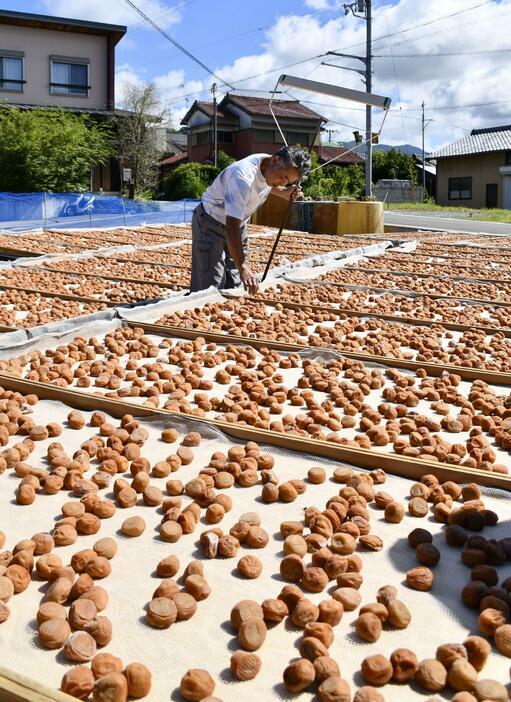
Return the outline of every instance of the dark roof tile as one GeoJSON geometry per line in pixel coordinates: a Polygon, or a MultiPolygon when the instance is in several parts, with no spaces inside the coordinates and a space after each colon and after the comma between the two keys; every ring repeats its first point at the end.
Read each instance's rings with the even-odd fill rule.
{"type": "Polygon", "coordinates": [[[331,146],[323,146],[323,145],[314,150],[318,155],[318,159],[321,164],[335,158],[334,163],[355,163],[359,164],[364,163],[364,159],[355,152],[344,148],[345,147],[331,146]]]}

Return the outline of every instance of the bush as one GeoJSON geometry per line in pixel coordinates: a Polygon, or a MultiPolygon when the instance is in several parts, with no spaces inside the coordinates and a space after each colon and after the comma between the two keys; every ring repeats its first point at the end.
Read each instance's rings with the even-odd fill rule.
{"type": "Polygon", "coordinates": [[[322,169],[315,170],[318,165],[317,155],[313,152],[312,157],[312,171],[309,177],[302,187],[305,195],[312,198],[320,198],[326,200],[332,200],[341,197],[360,197],[364,191],[364,172],[360,167],[354,164],[347,167],[342,166],[330,165],[322,169]]]}
{"type": "Polygon", "coordinates": [[[386,152],[374,150],[372,154],[373,178],[374,183],[381,179],[387,179],[410,180],[416,185],[418,181],[418,170],[416,167],[415,162],[412,156],[395,150],[394,148],[386,152]]]}
{"type": "Polygon", "coordinates": [[[185,163],[175,168],[168,176],[164,178],[162,183],[164,199],[171,200],[175,200],[187,198],[200,198],[205,191],[221,171],[236,161],[221,149],[218,153],[217,166],[195,162],[185,163]]]}
{"type": "Polygon", "coordinates": [[[51,191],[56,192],[72,192],[89,189],[91,167],[98,164],[105,164],[111,153],[111,128],[107,125],[101,125],[91,120],[88,115],[75,115],[63,109],[53,110],[43,109],[25,110],[8,107],[0,107],[0,191],[23,192],[51,191]]]}
{"type": "Polygon", "coordinates": [[[192,162],[183,164],[175,168],[163,181],[164,198],[170,200],[177,200],[185,198],[199,198],[220,172],[218,168],[211,165],[192,162]]]}
{"type": "Polygon", "coordinates": [[[235,159],[230,156],[221,149],[218,153],[217,162],[217,166],[220,172],[226,168],[230,165],[235,162],[235,159]]]}

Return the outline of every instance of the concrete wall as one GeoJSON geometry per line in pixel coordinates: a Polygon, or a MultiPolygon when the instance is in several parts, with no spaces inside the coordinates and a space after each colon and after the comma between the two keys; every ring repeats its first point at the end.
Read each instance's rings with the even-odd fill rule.
{"type": "Polygon", "coordinates": [[[407,203],[422,202],[422,186],[413,186],[412,181],[402,180],[396,180],[384,179],[378,181],[374,187],[374,194],[377,200],[381,202],[396,203],[407,203]]]}
{"type": "Polygon", "coordinates": [[[48,106],[59,106],[107,110],[107,37],[26,27],[5,25],[1,24],[0,29],[0,53],[4,50],[24,52],[24,88],[23,93],[0,89],[0,100],[11,103],[48,106]],[[55,55],[89,60],[89,96],[54,95],[50,94],[50,55],[55,55]]]}
{"type": "Polygon", "coordinates": [[[437,159],[437,201],[439,205],[475,208],[484,208],[486,204],[486,184],[498,183],[498,207],[503,207],[503,176],[498,170],[505,166],[505,151],[496,152],[477,154],[466,156],[443,158],[437,159]],[[472,200],[449,200],[448,185],[449,177],[472,177],[472,200]]]}

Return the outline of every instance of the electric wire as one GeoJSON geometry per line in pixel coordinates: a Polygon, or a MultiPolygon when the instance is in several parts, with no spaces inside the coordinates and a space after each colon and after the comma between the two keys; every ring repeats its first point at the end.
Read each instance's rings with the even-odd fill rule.
{"type": "MultiPolygon", "coordinates": [[[[390,36],[396,36],[424,26],[430,25],[479,8],[480,7],[496,2],[496,0],[486,0],[486,1],[453,13],[432,19],[390,34],[390,36]]],[[[327,53],[322,53],[293,63],[284,65],[261,73],[245,77],[232,82],[230,88],[234,85],[266,76],[276,72],[322,58],[328,55],[327,53]]],[[[199,91],[195,91],[177,98],[179,101],[189,97],[209,92],[209,87],[199,91]]],[[[361,46],[365,42],[361,42],[342,48],[336,49],[336,51],[344,51],[361,46]]],[[[388,35],[386,34],[373,39],[373,45],[379,41],[388,39],[388,35]]],[[[272,93],[271,88],[267,93],[272,93]]],[[[127,2],[131,0],[124,0],[127,2]]]]}
{"type": "Polygon", "coordinates": [[[223,85],[227,85],[229,87],[233,87],[230,83],[221,78],[205,64],[172,37],[146,14],[131,0],[124,0],[131,7],[144,19],[165,38],[189,58],[197,64],[223,85]]]}
{"type": "MultiPolygon", "coordinates": [[[[225,43],[225,42],[229,41],[268,29],[271,25],[265,25],[267,26],[260,27],[250,30],[236,34],[225,37],[221,39],[198,46],[192,47],[191,51],[192,50],[197,50],[225,43]]],[[[144,66],[152,65],[156,63],[162,62],[179,55],[179,51],[164,57],[147,62],[145,62],[144,66]]]]}
{"type": "Polygon", "coordinates": [[[413,54],[374,54],[373,57],[378,58],[425,58],[438,57],[459,56],[480,55],[506,53],[511,52],[511,48],[501,48],[501,49],[466,51],[437,52],[413,54]]]}
{"type": "Polygon", "coordinates": [[[405,144],[408,140],[408,138],[405,120],[404,121],[403,115],[403,111],[402,107],[398,80],[396,66],[393,55],[392,41],[390,35],[390,31],[388,19],[388,8],[385,8],[385,19],[388,35],[388,43],[390,52],[392,59],[392,64],[395,86],[396,91],[399,110],[402,118],[403,135],[405,139],[405,144]]]}

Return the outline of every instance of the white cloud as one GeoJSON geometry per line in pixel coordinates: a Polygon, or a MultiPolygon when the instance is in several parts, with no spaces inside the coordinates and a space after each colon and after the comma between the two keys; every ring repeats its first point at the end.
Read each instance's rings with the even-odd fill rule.
{"type": "MultiPolygon", "coordinates": [[[[511,83],[510,53],[476,54],[457,56],[435,56],[430,54],[456,52],[475,52],[507,46],[511,19],[511,0],[502,0],[453,17],[408,31],[403,30],[467,8],[467,0],[434,0],[418,5],[415,0],[399,0],[393,4],[376,6],[374,13],[373,36],[374,69],[373,92],[393,96],[393,105],[381,137],[384,143],[421,143],[420,105],[424,99],[427,108],[499,102],[510,99],[508,87],[511,83]],[[400,54],[427,54],[426,58],[398,58],[400,54]]],[[[244,91],[273,89],[280,71],[295,75],[363,90],[363,86],[356,73],[321,66],[321,58],[240,83],[240,79],[282,67],[333,49],[356,54],[365,52],[365,21],[340,13],[324,22],[316,15],[289,15],[279,17],[271,29],[266,32],[262,51],[256,55],[242,56],[215,71],[244,91]]],[[[510,123],[510,102],[502,105],[426,112],[434,120],[426,129],[426,148],[431,149],[467,135],[473,127],[510,123]]],[[[365,129],[364,108],[316,94],[292,90],[292,95],[306,101],[310,108],[346,126],[331,123],[327,126],[340,131],[332,137],[345,141],[352,140],[352,128],[365,129]]],[[[339,57],[327,57],[330,62],[362,69],[361,62],[339,57]]],[[[374,110],[375,131],[381,123],[382,112],[374,110]]]]}
{"type": "Polygon", "coordinates": [[[186,99],[183,96],[199,92],[204,89],[205,85],[201,80],[186,80],[184,69],[172,70],[167,73],[155,77],[149,80],[143,71],[138,70],[126,63],[118,66],[116,70],[115,85],[115,101],[117,107],[122,107],[126,96],[127,88],[131,86],[140,86],[151,82],[155,85],[159,102],[158,112],[166,111],[174,127],[179,127],[182,119],[193,102],[194,98],[186,99]]]}
{"type": "MultiPolygon", "coordinates": [[[[467,135],[472,128],[509,123],[511,110],[509,87],[511,83],[510,53],[480,53],[484,50],[508,46],[511,17],[511,0],[501,0],[438,22],[426,23],[472,6],[469,0],[434,0],[418,5],[416,0],[394,0],[392,4],[376,5],[374,13],[373,42],[374,64],[373,91],[392,97],[393,104],[380,140],[390,144],[421,143],[421,102],[426,102],[427,118],[434,118],[426,130],[426,146],[429,150],[467,135]],[[457,110],[432,110],[432,108],[504,102],[457,110]],[[470,55],[433,56],[434,53],[474,52],[470,55]],[[409,54],[426,54],[425,58],[398,58],[409,54]],[[422,25],[410,31],[402,30],[422,25]]],[[[217,74],[247,94],[252,90],[272,90],[278,76],[282,72],[357,89],[364,90],[358,74],[320,65],[326,58],[309,59],[332,49],[357,54],[365,51],[365,22],[339,11],[334,15],[292,14],[278,17],[271,28],[266,31],[260,53],[240,56],[227,65],[215,67],[213,59],[209,61],[217,74]],[[310,59],[293,67],[281,67],[310,59]],[[256,76],[247,81],[238,82],[248,76],[256,76]]],[[[300,99],[311,108],[331,120],[327,127],[333,129],[332,139],[350,142],[353,129],[365,130],[365,111],[363,107],[313,93],[291,90],[289,95],[300,99]]],[[[203,100],[212,99],[209,89],[214,79],[206,75],[200,80],[188,80],[185,67],[154,77],[163,103],[169,103],[177,122],[196,98],[203,100]]],[[[130,79],[148,81],[142,60],[141,67],[127,66],[119,68],[120,85],[130,79]]],[[[347,58],[327,57],[332,63],[361,68],[361,63],[347,58]]],[[[374,110],[374,132],[380,127],[382,111],[374,110]]],[[[320,5],[323,0],[310,0],[320,5]]],[[[229,88],[219,86],[224,92],[229,88]]]]}
{"type": "Polygon", "coordinates": [[[126,95],[126,91],[129,86],[137,86],[141,85],[146,81],[139,75],[138,71],[128,64],[122,64],[116,67],[115,82],[115,103],[117,107],[123,106],[126,95]]]}
{"type": "MultiPolygon", "coordinates": [[[[117,24],[127,25],[130,31],[141,28],[150,28],[150,25],[122,0],[42,0],[49,14],[62,17],[117,24]]],[[[161,26],[167,28],[179,22],[181,18],[178,4],[170,7],[159,0],[137,0],[136,4],[141,10],[161,26]]]]}
{"type": "Polygon", "coordinates": [[[331,10],[332,6],[330,5],[329,0],[305,0],[305,5],[315,10],[321,11],[324,10],[331,10]]]}

